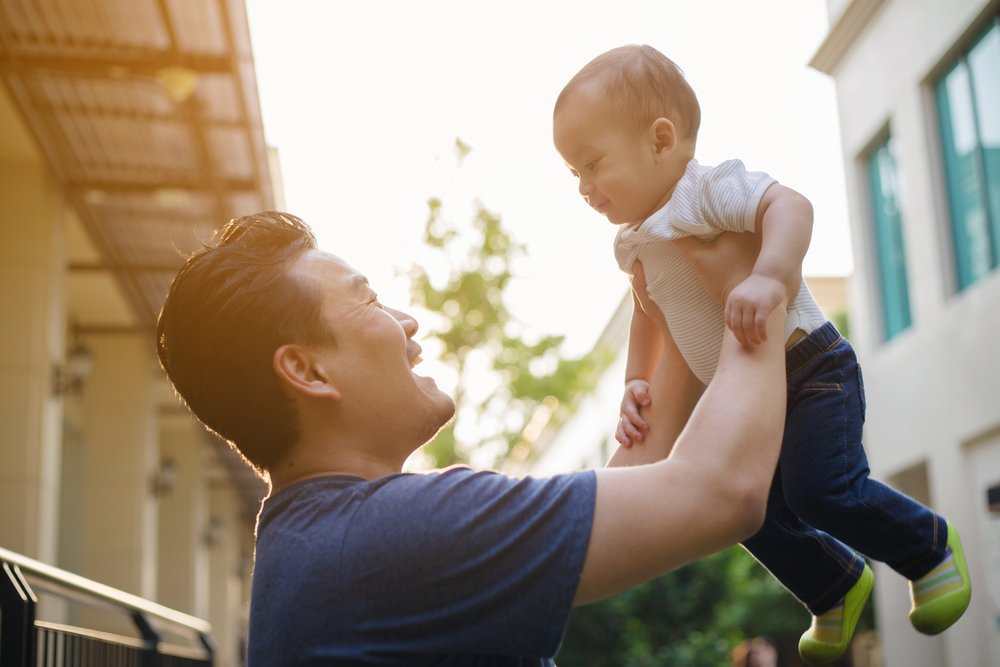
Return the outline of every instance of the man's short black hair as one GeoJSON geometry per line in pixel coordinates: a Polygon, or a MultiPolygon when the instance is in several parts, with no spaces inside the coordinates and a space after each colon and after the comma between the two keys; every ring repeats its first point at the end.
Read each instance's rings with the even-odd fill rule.
{"type": "Polygon", "coordinates": [[[236,447],[258,474],[265,475],[269,467],[300,438],[300,425],[290,399],[282,392],[273,368],[273,352],[284,343],[309,343],[332,338],[320,326],[320,296],[315,288],[289,274],[290,263],[302,253],[317,247],[312,230],[298,217],[273,210],[231,220],[214,232],[211,241],[189,258],[174,279],[158,319],[156,336],[159,360],[179,396],[202,423],[236,447]]]}

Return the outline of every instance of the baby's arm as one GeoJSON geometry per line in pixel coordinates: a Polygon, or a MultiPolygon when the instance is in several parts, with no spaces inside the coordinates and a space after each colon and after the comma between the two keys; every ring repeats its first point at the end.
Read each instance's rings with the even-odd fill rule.
{"type": "Polygon", "coordinates": [[[812,205],[805,197],[791,189],[776,183],[765,191],[757,210],[756,229],[760,237],[760,249],[751,274],[730,291],[725,302],[727,324],[742,344],[758,344],[766,339],[766,324],[769,314],[786,298],[789,305],[793,303],[801,285],[803,260],[810,242],[813,219],[812,205]]]}

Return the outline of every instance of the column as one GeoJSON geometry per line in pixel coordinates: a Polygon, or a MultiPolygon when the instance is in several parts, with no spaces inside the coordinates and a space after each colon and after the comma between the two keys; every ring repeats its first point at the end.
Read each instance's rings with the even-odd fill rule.
{"type": "Polygon", "coordinates": [[[93,357],[93,371],[83,397],[85,451],[83,457],[84,494],[82,552],[82,575],[146,598],[155,598],[157,523],[151,477],[158,466],[157,425],[155,409],[153,347],[152,336],[146,333],[88,335],[93,357]]]}
{"type": "Polygon", "coordinates": [[[0,546],[49,563],[55,563],[57,543],[62,402],[52,394],[53,363],[62,362],[65,348],[63,227],[65,211],[58,194],[39,165],[0,164],[0,202],[4,203],[0,219],[0,303],[2,311],[0,326],[0,546]]]}
{"type": "Polygon", "coordinates": [[[244,537],[250,529],[243,517],[241,504],[228,482],[221,481],[210,486],[210,549],[209,620],[212,625],[217,650],[216,665],[239,665],[240,643],[243,638],[243,589],[241,577],[244,537]]]}
{"type": "Polygon", "coordinates": [[[204,439],[203,429],[185,410],[165,408],[159,418],[160,467],[165,471],[172,466],[174,479],[172,484],[166,478],[156,494],[159,502],[158,577],[158,603],[201,618],[208,618],[208,596],[209,552],[206,539],[209,516],[206,469],[210,453],[204,439]]]}

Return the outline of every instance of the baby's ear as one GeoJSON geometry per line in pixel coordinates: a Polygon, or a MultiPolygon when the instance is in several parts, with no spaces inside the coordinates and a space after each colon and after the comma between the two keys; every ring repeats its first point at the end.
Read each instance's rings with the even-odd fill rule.
{"type": "Polygon", "coordinates": [[[675,125],[668,118],[660,117],[655,120],[651,125],[649,130],[653,139],[655,149],[657,154],[669,155],[676,147],[678,142],[675,125]]]}

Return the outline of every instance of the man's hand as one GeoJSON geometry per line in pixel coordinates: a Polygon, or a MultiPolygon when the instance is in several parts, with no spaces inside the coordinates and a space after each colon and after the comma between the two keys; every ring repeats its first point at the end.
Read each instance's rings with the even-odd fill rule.
{"type": "Polygon", "coordinates": [[[802,277],[798,273],[793,281],[794,289],[777,278],[753,269],[761,247],[761,236],[757,234],[740,234],[726,232],[710,241],[704,241],[692,236],[671,241],[692,267],[706,291],[723,306],[726,325],[743,346],[758,345],[766,339],[766,323],[771,312],[784,302],[791,303],[797,294],[802,277]]]}
{"type": "Polygon", "coordinates": [[[780,280],[756,273],[750,275],[730,291],[725,301],[725,320],[727,325],[741,344],[745,346],[758,345],[767,339],[767,321],[773,310],[783,304],[786,298],[786,288],[780,280]]]}
{"type": "Polygon", "coordinates": [[[649,428],[648,423],[641,417],[640,412],[641,407],[650,405],[651,401],[649,395],[650,383],[643,379],[634,379],[626,382],[624,395],[621,405],[621,412],[615,435],[617,441],[624,447],[629,447],[636,442],[643,442],[646,432],[649,428]]]}
{"type": "Polygon", "coordinates": [[[760,234],[743,234],[726,232],[721,234],[714,239],[706,241],[693,236],[684,237],[671,242],[693,269],[706,292],[721,306],[725,308],[731,292],[750,277],[760,249],[760,234]]]}

